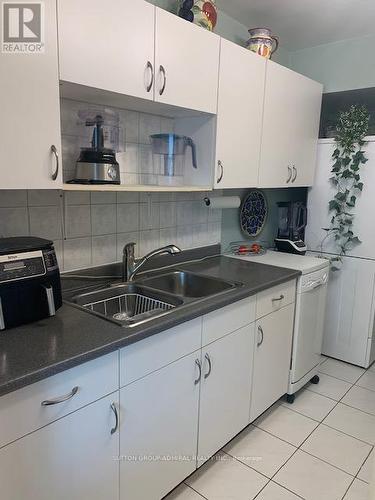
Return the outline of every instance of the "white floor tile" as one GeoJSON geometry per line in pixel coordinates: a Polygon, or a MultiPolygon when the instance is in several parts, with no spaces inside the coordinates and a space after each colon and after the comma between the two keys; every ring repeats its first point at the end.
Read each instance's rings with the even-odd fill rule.
{"type": "Polygon", "coordinates": [[[356,408],[365,412],[375,415],[375,392],[358,386],[353,386],[343,399],[342,402],[348,405],[356,408]]]}
{"type": "Polygon", "coordinates": [[[256,500],[299,500],[300,498],[293,493],[271,481],[261,492],[256,498],[256,500]]]}
{"type": "Polygon", "coordinates": [[[273,480],[278,483],[304,498],[306,500],[341,500],[346,491],[353,479],[351,476],[326,463],[299,450],[296,453],[277,474],[273,480]]]}
{"type": "Polygon", "coordinates": [[[368,500],[369,498],[369,485],[357,479],[355,479],[353,483],[350,487],[347,493],[344,498],[344,500],[368,500]]]}
{"type": "Polygon", "coordinates": [[[203,500],[204,498],[189,487],[184,484],[182,484],[166,497],[164,497],[164,500],[203,500]]]}
{"type": "MultiPolygon", "coordinates": [[[[320,380],[319,384],[309,384],[308,389],[314,392],[322,395],[328,397],[337,401],[341,399],[344,395],[350,388],[352,384],[321,373],[319,374],[320,380]]],[[[329,362],[327,361],[324,365],[329,362]]]]}
{"type": "Polygon", "coordinates": [[[372,476],[373,472],[373,468],[374,452],[372,452],[362,467],[358,475],[358,478],[370,484],[372,476]]]}
{"type": "Polygon", "coordinates": [[[336,401],[311,391],[305,389],[300,391],[296,394],[296,398],[293,404],[283,403],[285,407],[298,412],[313,419],[318,421],[322,421],[333,408],[336,405],[336,401]]]}
{"type": "Polygon", "coordinates": [[[339,468],[352,475],[356,475],[370,452],[372,447],[365,443],[324,425],[322,425],[317,428],[302,446],[301,449],[339,468]]]}
{"type": "Polygon", "coordinates": [[[362,376],[356,383],[357,386],[363,387],[367,389],[375,391],[375,371],[373,371],[367,370],[362,376]]]}
{"type": "Polygon", "coordinates": [[[375,416],[363,412],[355,408],[339,403],[327,417],[324,421],[325,424],[370,444],[375,444],[375,416]]]}
{"type": "Polygon", "coordinates": [[[365,371],[365,369],[356,366],[340,361],[333,359],[329,359],[322,364],[319,370],[320,372],[345,381],[351,383],[355,383],[365,371]]]}
{"type": "Polygon", "coordinates": [[[193,476],[189,477],[186,481],[192,488],[209,500],[252,500],[266,484],[268,480],[263,476],[254,470],[239,462],[228,455],[220,453],[216,455],[216,460],[212,460],[203,465],[193,476]]]}
{"type": "Polygon", "coordinates": [[[278,470],[290,457],[297,448],[281,440],[254,426],[251,426],[247,428],[228,445],[223,449],[228,453],[247,465],[267,476],[271,478],[278,470]]]}
{"type": "Polygon", "coordinates": [[[370,371],[375,371],[375,362],[367,369],[370,371]]]}
{"type": "Polygon", "coordinates": [[[303,415],[282,406],[272,407],[254,422],[254,425],[298,447],[318,425],[317,422],[303,415]]]}

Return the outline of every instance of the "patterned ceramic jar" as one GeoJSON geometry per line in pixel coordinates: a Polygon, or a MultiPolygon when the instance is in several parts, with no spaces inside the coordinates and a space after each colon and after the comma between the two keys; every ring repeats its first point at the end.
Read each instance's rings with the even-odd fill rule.
{"type": "Polygon", "coordinates": [[[279,42],[277,37],[272,35],[271,29],[266,28],[256,28],[248,30],[251,38],[247,42],[246,47],[250,50],[268,59],[270,59],[272,55],[278,48],[279,42]]]}
{"type": "Polygon", "coordinates": [[[213,0],[206,1],[202,0],[185,0],[180,2],[180,6],[178,14],[181,17],[187,20],[205,28],[209,30],[209,31],[213,31],[216,25],[217,19],[217,9],[215,4],[213,0]]]}

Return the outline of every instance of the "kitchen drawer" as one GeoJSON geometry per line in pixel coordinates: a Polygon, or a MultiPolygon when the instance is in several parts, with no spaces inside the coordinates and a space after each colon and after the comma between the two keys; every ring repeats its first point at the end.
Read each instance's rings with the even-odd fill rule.
{"type": "Polygon", "coordinates": [[[250,297],[219,309],[208,314],[203,317],[202,346],[207,345],[226,335],[239,329],[255,321],[255,309],[256,301],[255,297],[250,297]]]}
{"type": "Polygon", "coordinates": [[[3,396],[0,399],[0,447],[52,422],[100,398],[117,390],[119,385],[118,372],[118,351],[117,351],[63,372],[3,396]],[[74,396],[61,403],[44,406],[40,403],[44,401],[56,399],[70,394],[74,387],[78,387],[78,390],[74,396]]]}
{"type": "Polygon", "coordinates": [[[294,302],[296,293],[296,282],[297,281],[293,280],[264,291],[257,294],[256,309],[256,320],[268,314],[278,310],[285,306],[294,302]]]}
{"type": "Polygon", "coordinates": [[[155,335],[126,347],[120,350],[120,386],[122,387],[151,373],[201,348],[202,319],[198,318],[155,335]]]}

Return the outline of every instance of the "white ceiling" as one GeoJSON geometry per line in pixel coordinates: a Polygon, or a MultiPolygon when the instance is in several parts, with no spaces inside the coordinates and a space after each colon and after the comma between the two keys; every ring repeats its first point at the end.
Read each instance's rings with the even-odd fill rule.
{"type": "Polygon", "coordinates": [[[249,27],[270,27],[274,34],[280,37],[281,45],[288,50],[293,51],[341,40],[375,34],[375,0],[216,0],[217,7],[230,16],[249,27]]]}

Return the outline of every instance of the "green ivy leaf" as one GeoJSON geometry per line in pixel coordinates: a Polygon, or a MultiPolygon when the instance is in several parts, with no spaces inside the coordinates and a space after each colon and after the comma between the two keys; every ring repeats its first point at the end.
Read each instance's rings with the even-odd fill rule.
{"type": "Polygon", "coordinates": [[[329,203],[329,210],[331,211],[335,210],[336,211],[340,211],[340,207],[339,203],[335,200],[331,200],[329,203]]]}
{"type": "Polygon", "coordinates": [[[363,190],[364,184],[361,182],[359,182],[355,184],[354,187],[355,188],[361,191],[363,190]]]}

